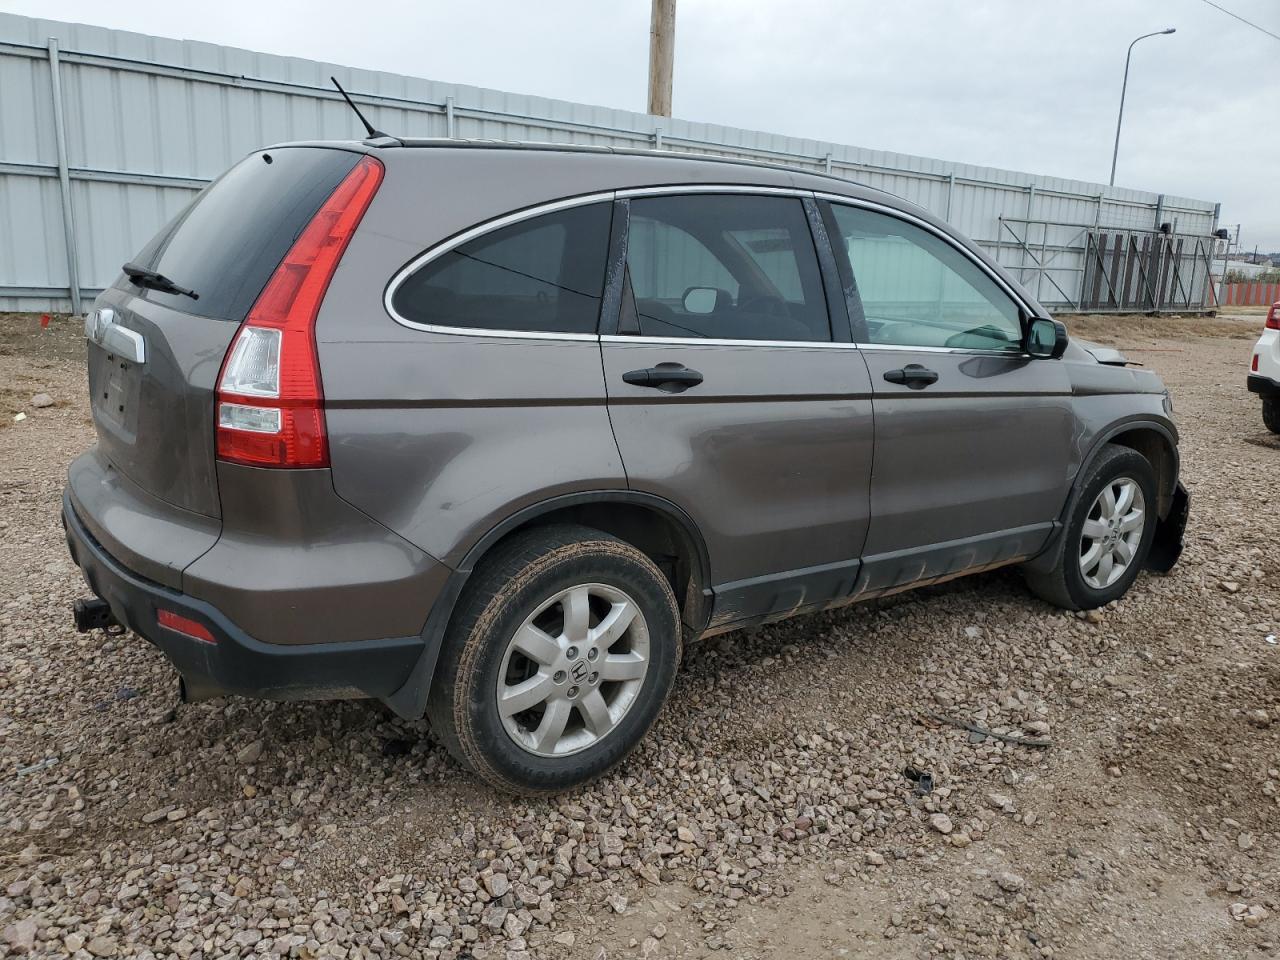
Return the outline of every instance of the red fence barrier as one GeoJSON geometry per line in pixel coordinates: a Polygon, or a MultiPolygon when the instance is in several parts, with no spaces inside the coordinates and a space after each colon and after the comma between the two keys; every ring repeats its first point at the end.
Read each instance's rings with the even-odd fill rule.
{"type": "Polygon", "coordinates": [[[1245,282],[1219,284],[1219,306],[1268,306],[1280,300],[1280,283],[1245,282]]]}

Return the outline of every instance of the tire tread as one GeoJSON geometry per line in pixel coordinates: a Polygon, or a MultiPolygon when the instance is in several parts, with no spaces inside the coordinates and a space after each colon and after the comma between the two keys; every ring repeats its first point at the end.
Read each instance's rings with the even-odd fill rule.
{"type": "MultiPolygon", "coordinates": [[[[1054,549],[1053,566],[1046,572],[1038,572],[1023,568],[1024,579],[1032,593],[1054,606],[1073,611],[1085,609],[1090,605],[1082,602],[1073,592],[1067,578],[1068,549],[1074,540],[1072,533],[1079,511],[1091,507],[1091,503],[1086,504],[1084,493],[1102,476],[1115,473],[1118,462],[1135,456],[1150,469],[1150,465],[1143,456],[1131,448],[1115,444],[1106,444],[1087,467],[1079,488],[1082,493],[1080,500],[1073,505],[1065,528],[1057,539],[1054,549]]],[[[1135,565],[1140,572],[1151,539],[1153,528],[1149,527],[1144,533],[1144,544],[1135,565]]],[[[1148,503],[1148,510],[1154,511],[1154,500],[1148,503]]]]}
{"type": "MultiPolygon", "coordinates": [[[[468,583],[445,637],[440,669],[436,673],[427,713],[432,727],[451,754],[468,770],[501,790],[521,795],[552,795],[566,788],[557,784],[539,786],[514,780],[489,761],[472,725],[468,698],[457,694],[473,688],[494,626],[517,594],[534,579],[573,556],[610,554],[641,565],[663,585],[673,624],[680,624],[678,607],[666,578],[648,557],[632,545],[596,529],[578,525],[562,524],[533,528],[515,535],[483,559],[468,583]]],[[[626,758],[633,745],[615,744],[616,756],[602,769],[592,774],[590,780],[606,774],[626,758]]],[[[674,663],[679,664],[681,654],[681,630],[674,630],[674,663]]]]}
{"type": "Polygon", "coordinates": [[[1276,434],[1280,434],[1280,397],[1276,396],[1263,398],[1263,420],[1265,425],[1269,431],[1276,434]]]}

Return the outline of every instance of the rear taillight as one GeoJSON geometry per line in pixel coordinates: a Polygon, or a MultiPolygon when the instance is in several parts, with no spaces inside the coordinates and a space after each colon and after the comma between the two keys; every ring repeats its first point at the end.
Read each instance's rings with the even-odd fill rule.
{"type": "Polygon", "coordinates": [[[1280,301],[1272,304],[1268,314],[1265,326],[1270,329],[1280,329],[1280,301]]]}
{"type": "Polygon", "coordinates": [[[328,466],[329,460],[321,383],[314,328],[318,309],[347,244],[381,183],[384,168],[379,161],[365,155],[338,186],[295,241],[267,283],[232,342],[219,377],[217,394],[216,447],[218,459],[255,466],[299,468],[328,466]]]}

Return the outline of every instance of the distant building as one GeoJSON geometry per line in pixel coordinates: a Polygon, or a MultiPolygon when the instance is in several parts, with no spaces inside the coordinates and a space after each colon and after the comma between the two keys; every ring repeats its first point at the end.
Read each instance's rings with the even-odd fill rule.
{"type": "Polygon", "coordinates": [[[1230,259],[1226,262],[1225,269],[1226,274],[1235,274],[1248,279],[1253,279],[1271,268],[1271,262],[1255,263],[1245,260],[1230,259]]]}

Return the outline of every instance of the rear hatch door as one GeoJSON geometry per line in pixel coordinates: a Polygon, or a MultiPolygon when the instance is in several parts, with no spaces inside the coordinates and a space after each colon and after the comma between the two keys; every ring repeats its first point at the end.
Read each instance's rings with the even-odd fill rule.
{"type": "Polygon", "coordinates": [[[220,515],[216,476],[214,418],[216,383],[225,354],[240,324],[298,234],[359,159],[359,152],[326,147],[283,147],[253,153],[208,187],[130,262],[196,293],[195,297],[149,288],[123,274],[100,296],[86,322],[90,392],[101,455],[143,491],[174,506],[217,519],[220,515]]]}

